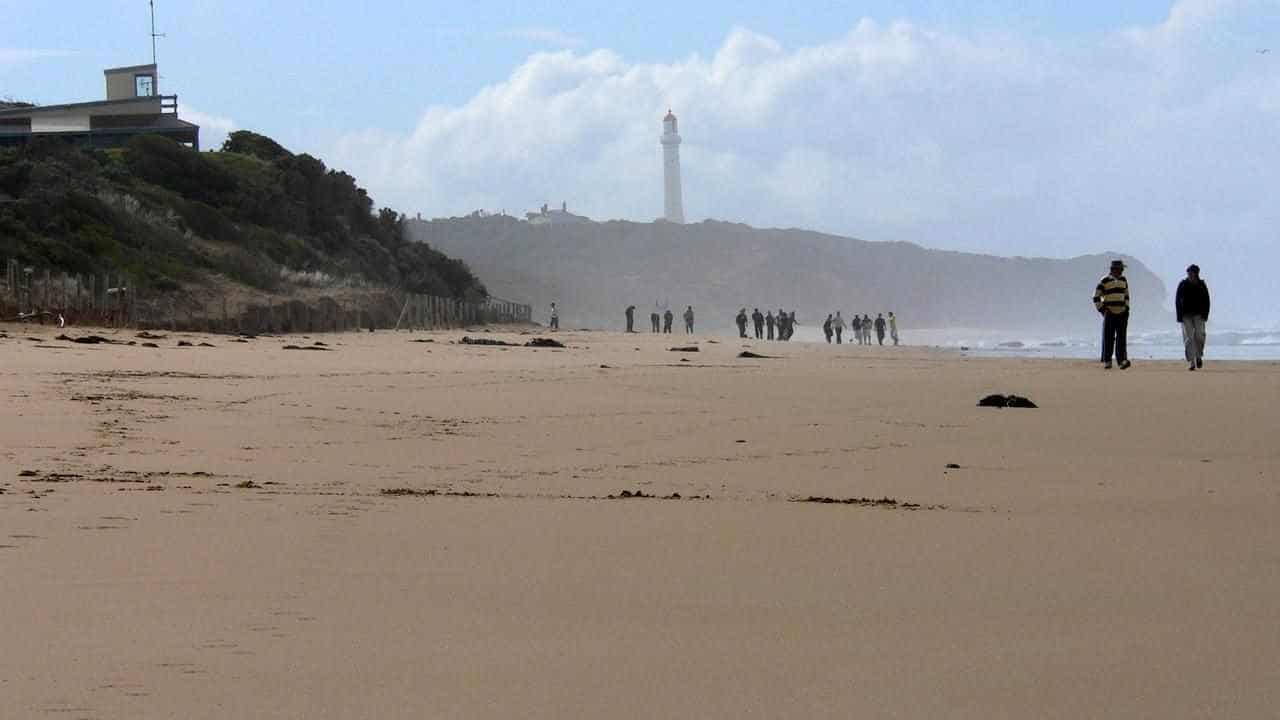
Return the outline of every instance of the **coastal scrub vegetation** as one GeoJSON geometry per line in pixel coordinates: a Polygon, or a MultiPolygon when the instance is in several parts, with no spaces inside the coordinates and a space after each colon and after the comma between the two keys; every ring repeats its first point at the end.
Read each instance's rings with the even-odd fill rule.
{"type": "Polygon", "coordinates": [[[130,275],[157,290],[174,290],[218,276],[264,291],[284,291],[299,278],[375,284],[444,297],[479,300],[488,293],[466,265],[408,237],[403,216],[389,208],[376,209],[369,195],[348,173],[328,168],[314,156],[292,153],[268,137],[246,131],[232,132],[220,151],[201,153],[159,136],[138,136],[121,150],[91,150],[47,138],[19,148],[0,149],[0,258],[14,258],[27,265],[77,273],[91,273],[107,267],[130,275]]]}

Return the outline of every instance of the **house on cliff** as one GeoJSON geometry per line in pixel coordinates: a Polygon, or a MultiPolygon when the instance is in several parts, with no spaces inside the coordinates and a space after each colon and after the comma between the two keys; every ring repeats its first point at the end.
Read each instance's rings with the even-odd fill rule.
{"type": "Polygon", "coordinates": [[[54,137],[100,149],[121,147],[132,137],[145,134],[162,135],[199,150],[199,126],[179,119],[177,95],[159,95],[157,65],[149,64],[108,69],[104,71],[106,86],[106,100],[56,105],[39,106],[22,103],[0,103],[0,147],[20,146],[40,137],[54,137]]]}

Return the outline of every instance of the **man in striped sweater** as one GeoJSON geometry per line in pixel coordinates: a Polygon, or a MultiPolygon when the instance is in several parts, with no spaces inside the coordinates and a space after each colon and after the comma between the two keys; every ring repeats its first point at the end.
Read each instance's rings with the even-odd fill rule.
{"type": "Polygon", "coordinates": [[[1127,280],[1124,276],[1125,264],[1120,260],[1113,260],[1110,267],[1110,273],[1098,283],[1093,298],[1095,308],[1103,317],[1102,361],[1107,369],[1111,369],[1113,352],[1120,369],[1127,369],[1130,365],[1127,356],[1127,328],[1130,312],[1130,297],[1127,280]]]}

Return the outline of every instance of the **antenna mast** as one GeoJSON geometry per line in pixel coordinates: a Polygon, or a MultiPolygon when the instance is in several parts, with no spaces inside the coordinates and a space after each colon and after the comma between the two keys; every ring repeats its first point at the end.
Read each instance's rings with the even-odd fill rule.
{"type": "Polygon", "coordinates": [[[154,65],[157,61],[156,42],[157,38],[165,37],[164,34],[156,32],[155,19],[155,5],[154,0],[149,0],[150,7],[151,25],[152,63],[154,65]]]}

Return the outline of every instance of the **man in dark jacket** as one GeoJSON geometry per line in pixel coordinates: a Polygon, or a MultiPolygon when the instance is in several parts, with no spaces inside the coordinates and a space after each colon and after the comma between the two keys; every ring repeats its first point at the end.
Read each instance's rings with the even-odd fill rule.
{"type": "Polygon", "coordinates": [[[735,319],[739,332],[740,338],[747,338],[746,330],[747,326],[748,318],[745,308],[742,308],[735,319]]]}
{"type": "Polygon", "coordinates": [[[1200,268],[1193,263],[1187,269],[1187,277],[1179,283],[1176,293],[1175,306],[1177,321],[1181,324],[1184,340],[1185,356],[1191,372],[1203,366],[1203,354],[1206,338],[1206,325],[1210,309],[1210,297],[1207,286],[1199,276],[1200,268]]]}
{"type": "Polygon", "coordinates": [[[756,307],[751,315],[754,326],[754,330],[756,339],[763,339],[764,335],[764,329],[765,317],[756,307]]]}
{"type": "Polygon", "coordinates": [[[1102,361],[1107,369],[1112,368],[1112,351],[1120,368],[1127,369],[1130,365],[1127,356],[1127,328],[1130,312],[1130,297],[1127,280],[1124,276],[1125,264],[1120,260],[1113,260],[1110,267],[1110,272],[1097,284],[1093,298],[1095,308],[1103,317],[1102,361]]]}

